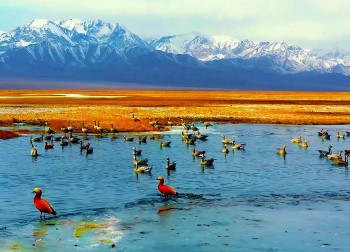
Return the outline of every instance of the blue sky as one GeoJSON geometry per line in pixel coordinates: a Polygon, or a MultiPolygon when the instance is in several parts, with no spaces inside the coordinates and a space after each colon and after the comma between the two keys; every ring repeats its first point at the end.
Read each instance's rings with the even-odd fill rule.
{"type": "Polygon", "coordinates": [[[88,21],[94,19],[101,19],[108,22],[122,24],[135,33],[144,38],[153,38],[165,35],[181,34],[194,31],[209,35],[228,35],[240,39],[248,39],[258,41],[284,41],[290,44],[295,44],[308,49],[339,47],[350,51],[350,0],[337,0],[333,1],[325,0],[225,0],[218,1],[212,0],[73,0],[0,0],[1,15],[0,24],[0,31],[10,31],[37,18],[45,18],[53,21],[72,18],[88,21]]]}

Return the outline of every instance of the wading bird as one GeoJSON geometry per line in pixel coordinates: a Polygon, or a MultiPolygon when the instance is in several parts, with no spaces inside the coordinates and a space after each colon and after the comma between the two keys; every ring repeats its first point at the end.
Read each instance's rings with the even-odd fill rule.
{"type": "Polygon", "coordinates": [[[42,213],[44,213],[44,219],[45,217],[45,213],[47,213],[51,214],[56,215],[56,213],[55,211],[47,200],[41,198],[42,192],[43,191],[39,188],[34,188],[33,191],[34,194],[35,192],[34,200],[34,204],[36,208],[40,211],[40,218],[42,218],[42,213]]]}
{"type": "Polygon", "coordinates": [[[160,176],[156,179],[159,180],[158,189],[165,197],[166,198],[170,195],[174,195],[178,196],[179,195],[177,191],[168,185],[165,185],[164,182],[164,178],[161,176],[160,176]]]}

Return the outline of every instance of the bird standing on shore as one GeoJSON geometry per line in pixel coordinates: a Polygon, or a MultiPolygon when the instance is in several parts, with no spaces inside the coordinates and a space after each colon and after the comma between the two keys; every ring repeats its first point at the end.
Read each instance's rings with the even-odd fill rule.
{"type": "Polygon", "coordinates": [[[166,198],[170,195],[174,195],[178,196],[179,195],[177,191],[168,185],[165,185],[164,182],[164,178],[161,176],[160,176],[156,179],[159,180],[158,189],[165,197],[166,198]]]}
{"type": "Polygon", "coordinates": [[[34,188],[33,191],[34,194],[35,192],[34,200],[34,204],[36,208],[40,211],[40,218],[42,218],[42,213],[44,213],[44,219],[45,217],[45,213],[47,213],[51,214],[56,215],[56,211],[55,211],[47,200],[41,198],[42,192],[43,191],[39,188],[34,188]]]}

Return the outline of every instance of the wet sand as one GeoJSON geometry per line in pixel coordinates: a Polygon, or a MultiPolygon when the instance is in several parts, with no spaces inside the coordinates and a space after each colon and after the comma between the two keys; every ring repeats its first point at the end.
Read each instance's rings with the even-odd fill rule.
{"type": "Polygon", "coordinates": [[[10,125],[14,122],[26,122],[31,124],[44,125],[45,121],[53,129],[59,131],[61,127],[70,124],[80,130],[83,122],[85,127],[93,130],[94,121],[99,121],[101,128],[110,129],[112,124],[119,132],[133,131],[137,132],[167,129],[169,120],[176,124],[206,121],[221,123],[252,123],[275,124],[317,124],[321,125],[334,124],[350,124],[350,92],[270,92],[248,91],[199,91],[181,90],[177,91],[135,90],[105,90],[101,91],[73,90],[0,90],[0,125],[10,125]],[[156,129],[148,122],[157,120],[164,128],[156,129]]]}

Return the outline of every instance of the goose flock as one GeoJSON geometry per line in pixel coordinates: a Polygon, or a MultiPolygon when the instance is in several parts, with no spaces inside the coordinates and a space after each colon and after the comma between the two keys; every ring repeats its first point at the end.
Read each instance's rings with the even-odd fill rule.
{"type": "MultiPolygon", "coordinates": [[[[56,140],[62,148],[68,145],[76,145],[80,146],[80,151],[84,152],[88,155],[93,154],[94,149],[90,146],[89,139],[89,134],[93,134],[101,137],[107,134],[112,137],[121,137],[126,142],[133,142],[138,140],[139,144],[146,144],[148,139],[159,141],[160,148],[167,147],[171,147],[172,141],[165,141],[162,139],[164,135],[158,134],[136,137],[123,135],[111,124],[110,129],[101,127],[98,121],[94,121],[94,129],[90,130],[81,123],[81,130],[78,131],[69,121],[67,126],[61,128],[62,135],[58,136],[56,132],[49,127],[47,122],[45,125],[44,133],[37,137],[32,136],[30,139],[31,145],[31,155],[36,158],[39,154],[37,143],[43,142],[46,152],[54,148],[56,140]]],[[[195,148],[196,142],[201,141],[205,142],[209,136],[201,134],[198,128],[193,123],[189,124],[181,123],[182,129],[180,135],[181,139],[187,146],[191,144],[191,154],[194,160],[198,159],[199,165],[203,167],[213,167],[216,159],[212,157],[206,157],[206,150],[199,150],[195,148]]],[[[329,145],[327,150],[317,150],[320,158],[326,158],[331,161],[335,165],[347,168],[350,154],[350,149],[339,150],[333,154],[332,150],[333,146],[329,145]]],[[[142,157],[142,150],[133,146],[130,151],[132,157],[133,171],[137,174],[149,174],[154,171],[153,167],[149,165],[150,159],[142,157]]],[[[226,137],[225,135],[221,135],[221,152],[226,155],[231,151],[245,150],[246,143],[236,143],[235,139],[226,137]]],[[[177,191],[168,185],[166,185],[163,177],[161,175],[156,179],[159,180],[158,189],[166,198],[171,195],[180,195],[177,191]]],[[[309,147],[309,141],[305,139],[300,135],[290,139],[291,143],[297,145],[301,148],[306,149],[309,147]]],[[[174,171],[178,168],[176,161],[167,156],[164,161],[166,172],[174,171]]],[[[323,140],[331,138],[331,134],[326,130],[322,130],[316,134],[323,140]]],[[[276,153],[285,157],[287,154],[287,146],[285,143],[281,148],[276,148],[276,153]]],[[[344,135],[339,132],[335,134],[335,139],[345,139],[350,136],[350,132],[348,131],[344,135]]],[[[50,213],[50,209],[46,204],[45,209],[36,203],[36,206],[41,213],[50,213]]],[[[38,188],[33,191],[36,193],[36,201],[40,200],[41,192],[38,188]]],[[[159,122],[150,120],[149,122],[155,129],[158,124],[162,127],[159,122]]],[[[205,128],[212,126],[212,123],[202,123],[205,128]]],[[[169,120],[168,125],[175,126],[169,120]]]]}
{"type": "MultiPolygon", "coordinates": [[[[332,145],[329,145],[328,150],[318,150],[320,159],[321,158],[326,157],[334,163],[332,164],[339,166],[348,167],[348,161],[350,154],[350,150],[346,149],[344,150],[340,150],[336,153],[332,153],[332,145]],[[342,154],[342,153],[344,153],[344,158],[342,154]]],[[[302,140],[302,136],[300,135],[297,137],[295,137],[291,139],[292,144],[297,144],[302,148],[306,148],[310,145],[308,145],[309,140],[302,140]]],[[[323,140],[330,140],[331,136],[328,132],[328,130],[324,131],[324,129],[320,129],[322,130],[318,132],[318,136],[323,140]]],[[[346,130],[346,134],[342,134],[338,131],[335,135],[336,140],[343,139],[345,140],[345,135],[350,136],[350,132],[346,130]]],[[[284,155],[284,157],[287,153],[286,149],[287,145],[283,145],[283,147],[281,148],[277,148],[277,154],[284,155]]]]}

